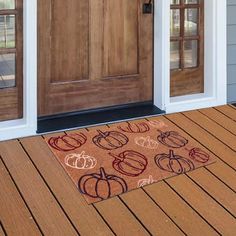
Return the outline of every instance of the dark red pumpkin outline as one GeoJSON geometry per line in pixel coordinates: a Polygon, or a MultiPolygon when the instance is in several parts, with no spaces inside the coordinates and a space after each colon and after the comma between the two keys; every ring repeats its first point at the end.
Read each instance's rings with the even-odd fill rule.
{"type": "MultiPolygon", "coordinates": [[[[189,156],[192,160],[196,162],[203,163],[203,164],[208,162],[210,158],[210,155],[200,148],[193,148],[190,150],[186,149],[188,152],[189,150],[189,156]],[[202,160],[202,161],[198,159],[195,159],[197,158],[193,156],[197,154],[195,153],[198,153],[201,152],[203,156],[204,155],[206,157],[206,161],[204,161],[202,160]]],[[[201,157],[199,156],[200,159],[202,159],[201,157]]]]}
{"type": "Polygon", "coordinates": [[[110,175],[106,173],[104,168],[102,166],[100,169],[100,173],[93,173],[84,175],[79,179],[78,184],[78,188],[80,192],[81,193],[95,199],[105,200],[111,197],[111,186],[108,180],[111,180],[116,181],[119,183],[122,188],[122,190],[121,192],[116,194],[117,195],[122,194],[128,191],[128,186],[125,180],[122,178],[118,176],[114,175],[110,175]],[[109,190],[107,198],[103,198],[100,196],[98,196],[98,182],[101,180],[103,180],[107,182],[108,186],[108,190],[109,190]],[[88,180],[95,178],[97,179],[95,186],[95,191],[96,195],[95,196],[88,193],[88,190],[86,190],[86,184],[88,180]],[[82,182],[84,178],[88,177],[91,176],[90,178],[86,179],[82,185],[81,187],[81,182],[82,182]],[[96,178],[99,176],[100,176],[100,178],[96,178]],[[118,179],[120,181],[117,181],[118,179]]]}
{"type": "MultiPolygon", "coordinates": [[[[114,154],[110,152],[111,153],[107,153],[114,158],[116,159],[112,162],[112,167],[118,172],[124,175],[131,177],[136,177],[142,174],[146,169],[148,165],[148,161],[147,157],[140,153],[132,150],[127,150],[117,155],[114,154]],[[125,156],[129,153],[133,153],[134,155],[138,156],[144,160],[145,162],[145,164],[141,163],[141,164],[145,167],[143,169],[139,169],[134,167],[128,163],[126,162],[124,162],[126,165],[134,169],[141,171],[141,172],[137,174],[133,174],[125,171],[123,171],[120,169],[116,168],[116,161],[119,160],[120,162],[124,160],[126,158],[121,156],[125,156]]],[[[134,158],[133,160],[135,161],[139,163],[141,162],[137,161],[134,158]]]]}
{"type": "Polygon", "coordinates": [[[87,142],[87,137],[82,133],[75,133],[73,134],[66,134],[62,136],[55,137],[51,137],[48,141],[49,146],[56,150],[65,152],[72,151],[78,148],[79,148],[87,142]],[[69,141],[65,140],[65,137],[68,137],[78,143],[78,147],[76,147],[68,142],[69,141]],[[58,147],[58,142],[60,138],[68,147],[68,149],[63,148],[59,146],[58,147]],[[74,137],[71,135],[79,135],[77,136],[81,137],[82,141],[80,140],[78,140],[74,137]]]}
{"type": "Polygon", "coordinates": [[[95,136],[94,136],[92,140],[95,145],[100,148],[106,150],[110,150],[108,151],[114,150],[120,148],[124,146],[129,142],[129,138],[124,134],[120,132],[116,131],[106,131],[104,132],[100,130],[97,130],[97,131],[99,134],[95,136]],[[98,141],[99,138],[104,138],[104,139],[110,135],[111,133],[115,133],[122,137],[125,141],[124,145],[120,140],[116,139],[120,145],[118,147],[109,142],[110,148],[105,147],[101,145],[100,144],[98,141]]]}
{"type": "Polygon", "coordinates": [[[169,154],[170,158],[169,158],[165,156],[160,156],[163,155],[169,155],[165,153],[159,154],[157,154],[154,158],[154,160],[156,164],[160,169],[168,172],[177,174],[179,175],[190,171],[195,170],[195,166],[193,162],[190,160],[179,155],[175,155],[173,150],[169,150],[169,154]],[[181,171],[180,172],[176,172],[173,168],[171,164],[170,164],[173,160],[177,161],[181,169],[180,169],[181,171]],[[168,169],[164,168],[160,163],[164,158],[169,159],[169,165],[167,165],[168,169]],[[185,169],[180,162],[180,160],[186,164],[189,168],[190,169],[186,171],[185,169]],[[178,158],[175,157],[178,156],[178,158]]]}
{"type": "Polygon", "coordinates": [[[127,122],[127,126],[123,128],[122,126],[118,126],[117,128],[124,132],[129,133],[134,133],[138,134],[138,133],[142,134],[140,133],[145,133],[151,130],[150,129],[150,128],[148,124],[144,122],[137,123],[133,123],[127,122]],[[137,131],[133,131],[135,130],[131,127],[134,126],[137,128],[137,131]],[[144,128],[144,130],[141,129],[144,128]]]}
{"type": "Polygon", "coordinates": [[[162,144],[170,148],[179,148],[183,147],[187,145],[189,141],[178,133],[177,131],[166,131],[164,132],[160,130],[156,130],[161,134],[157,136],[157,140],[162,144]],[[180,142],[182,142],[182,144],[180,145],[173,141],[172,142],[176,145],[169,145],[162,140],[163,138],[167,138],[167,137],[171,140],[169,137],[171,135],[175,135],[175,136],[180,138],[183,139],[183,143],[181,139],[180,142]]]}

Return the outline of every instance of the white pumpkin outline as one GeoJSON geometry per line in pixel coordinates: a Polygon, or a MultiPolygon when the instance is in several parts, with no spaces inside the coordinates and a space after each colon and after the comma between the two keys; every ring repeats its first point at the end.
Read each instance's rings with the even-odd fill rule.
{"type": "Polygon", "coordinates": [[[149,175],[149,177],[145,179],[140,179],[137,184],[137,186],[138,188],[143,187],[150,184],[157,182],[158,181],[154,180],[152,175],[149,175]]]}
{"type": "Polygon", "coordinates": [[[152,140],[150,136],[145,137],[141,136],[140,137],[136,137],[134,141],[135,141],[136,145],[140,146],[144,148],[150,149],[154,150],[152,149],[157,149],[159,145],[159,143],[153,139],[152,140]],[[149,147],[146,146],[145,143],[149,143],[149,147]],[[153,145],[153,147],[150,146],[153,145]]]}
{"type": "Polygon", "coordinates": [[[155,128],[160,128],[158,129],[162,128],[166,128],[169,126],[166,124],[164,123],[166,122],[154,120],[150,120],[148,123],[149,125],[155,128]]]}
{"type": "Polygon", "coordinates": [[[66,165],[72,168],[80,170],[84,170],[87,169],[87,170],[95,168],[95,167],[97,164],[97,160],[96,158],[85,154],[85,151],[80,152],[82,153],[73,153],[69,154],[66,156],[64,161],[66,165]],[[78,166],[78,162],[82,159],[84,159],[84,166],[80,167],[78,166]],[[69,160],[71,159],[75,159],[73,163],[73,165],[69,164],[69,160]],[[90,161],[90,165],[88,166],[86,166],[87,162],[86,160],[88,160],[90,161]]]}

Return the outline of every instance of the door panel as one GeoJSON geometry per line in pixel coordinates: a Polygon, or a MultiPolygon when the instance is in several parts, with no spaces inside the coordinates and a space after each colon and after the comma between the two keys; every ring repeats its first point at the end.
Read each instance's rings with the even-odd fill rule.
{"type": "Polygon", "coordinates": [[[83,0],[79,1],[75,0],[38,0],[39,24],[38,28],[39,32],[38,78],[39,92],[39,112],[40,116],[49,115],[67,112],[138,102],[148,101],[152,100],[152,22],[152,15],[146,14],[142,14],[142,5],[146,0],[83,0]]]}

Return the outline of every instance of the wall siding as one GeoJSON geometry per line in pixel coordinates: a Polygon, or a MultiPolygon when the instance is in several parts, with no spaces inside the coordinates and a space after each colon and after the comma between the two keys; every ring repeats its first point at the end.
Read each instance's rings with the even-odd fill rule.
{"type": "Polygon", "coordinates": [[[226,40],[228,41],[227,48],[227,59],[228,67],[227,65],[228,71],[228,102],[236,102],[236,14],[235,16],[236,8],[236,0],[227,0],[227,5],[228,3],[227,10],[228,11],[227,18],[227,35],[228,39],[226,40]]]}

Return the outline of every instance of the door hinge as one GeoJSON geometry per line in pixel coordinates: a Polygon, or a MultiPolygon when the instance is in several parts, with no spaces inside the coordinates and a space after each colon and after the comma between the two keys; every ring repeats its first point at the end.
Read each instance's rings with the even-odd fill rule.
{"type": "Polygon", "coordinates": [[[153,11],[153,7],[152,0],[149,0],[149,3],[144,3],[143,6],[143,14],[152,14],[153,11]]]}

